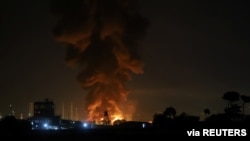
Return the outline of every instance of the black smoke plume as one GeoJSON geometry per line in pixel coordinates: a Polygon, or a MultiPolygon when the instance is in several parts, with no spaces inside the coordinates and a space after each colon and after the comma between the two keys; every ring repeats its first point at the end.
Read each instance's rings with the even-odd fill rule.
{"type": "MultiPolygon", "coordinates": [[[[143,73],[143,65],[137,49],[138,42],[145,33],[148,24],[148,20],[140,15],[138,7],[138,3],[134,0],[52,0],[51,5],[51,10],[56,19],[56,25],[53,31],[56,41],[66,45],[67,51],[66,61],[68,65],[81,68],[81,72],[78,74],[77,79],[81,84],[82,88],[86,89],[89,93],[86,97],[86,105],[89,120],[98,120],[102,118],[104,111],[108,111],[112,121],[117,116],[123,117],[126,116],[125,109],[121,104],[127,100],[128,91],[125,87],[126,82],[131,79],[132,74],[139,74],[143,73]]],[[[128,110],[126,112],[134,112],[128,110]]]]}

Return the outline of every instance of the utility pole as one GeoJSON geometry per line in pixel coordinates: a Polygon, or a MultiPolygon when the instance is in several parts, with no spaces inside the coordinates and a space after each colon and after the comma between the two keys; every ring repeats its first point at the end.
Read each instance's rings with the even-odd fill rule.
{"type": "Polygon", "coordinates": [[[79,108],[75,107],[75,120],[78,120],[78,109],[79,108]]]}
{"type": "Polygon", "coordinates": [[[64,116],[64,102],[62,105],[62,119],[66,118],[64,116]]]}
{"type": "Polygon", "coordinates": [[[70,120],[73,120],[73,105],[71,101],[71,107],[70,116],[70,120]]]}
{"type": "Polygon", "coordinates": [[[34,104],[35,103],[31,102],[29,104],[29,110],[28,117],[32,117],[33,115],[34,108],[34,104]]]}

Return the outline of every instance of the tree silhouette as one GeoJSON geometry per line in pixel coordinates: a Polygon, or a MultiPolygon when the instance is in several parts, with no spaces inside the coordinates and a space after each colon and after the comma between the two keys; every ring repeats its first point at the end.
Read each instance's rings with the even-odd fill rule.
{"type": "Polygon", "coordinates": [[[159,113],[155,113],[157,114],[154,114],[153,119],[153,126],[158,127],[164,125],[166,121],[166,119],[163,114],[159,113]]]}
{"type": "Polygon", "coordinates": [[[171,118],[171,119],[175,118],[176,114],[176,112],[175,108],[174,108],[170,106],[171,107],[167,107],[163,113],[163,115],[167,117],[167,118],[171,118]]]}
{"type": "Polygon", "coordinates": [[[245,111],[245,105],[246,103],[250,103],[250,96],[242,95],[241,96],[241,100],[243,101],[242,108],[242,112],[244,116],[245,112],[244,114],[245,111]]]}
{"type": "Polygon", "coordinates": [[[242,107],[237,104],[233,104],[229,107],[227,107],[224,109],[225,113],[232,114],[239,114],[241,112],[240,108],[242,107]]]}
{"type": "Polygon", "coordinates": [[[225,100],[229,101],[228,106],[229,107],[231,107],[233,104],[233,102],[238,101],[240,98],[240,94],[238,92],[234,91],[229,91],[225,93],[224,94],[222,98],[225,100]]]}
{"type": "Polygon", "coordinates": [[[207,107],[206,109],[203,110],[205,111],[203,111],[206,116],[210,115],[210,111],[207,107]]]}

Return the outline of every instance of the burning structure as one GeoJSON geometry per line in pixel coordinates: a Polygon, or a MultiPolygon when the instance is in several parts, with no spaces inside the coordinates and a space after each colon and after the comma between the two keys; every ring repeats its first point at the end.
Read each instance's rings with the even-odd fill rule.
{"type": "Polygon", "coordinates": [[[69,66],[79,67],[81,70],[76,79],[81,83],[82,88],[87,91],[86,100],[86,108],[88,115],[88,121],[95,121],[97,122],[105,120],[102,112],[106,111],[106,114],[111,122],[118,119],[130,119],[134,111],[133,105],[129,105],[127,98],[129,92],[125,85],[127,81],[131,80],[132,74],[139,74],[143,73],[143,64],[137,51],[138,41],[144,32],[148,24],[147,20],[139,14],[137,4],[135,0],[75,0],[69,1],[65,0],[59,1],[54,0],[51,5],[52,11],[57,20],[57,23],[54,30],[55,40],[67,46],[67,52],[66,61],[69,66]]]}

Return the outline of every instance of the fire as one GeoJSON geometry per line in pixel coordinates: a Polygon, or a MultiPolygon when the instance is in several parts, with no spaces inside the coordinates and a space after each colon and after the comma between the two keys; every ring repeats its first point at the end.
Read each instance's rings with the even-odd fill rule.
{"type": "Polygon", "coordinates": [[[117,102],[113,100],[109,100],[105,101],[104,102],[103,97],[99,97],[99,99],[88,107],[88,121],[94,122],[97,124],[112,124],[115,122],[113,121],[125,119],[124,115],[122,111],[117,102]]]}
{"type": "Polygon", "coordinates": [[[88,121],[97,121],[95,122],[107,121],[112,122],[118,119],[129,119],[134,111],[134,107],[128,104],[127,98],[128,91],[124,84],[131,79],[133,74],[143,74],[143,64],[137,49],[138,41],[144,32],[148,24],[147,20],[139,14],[135,0],[114,0],[110,1],[98,0],[66,1],[56,1],[52,1],[52,10],[57,18],[58,22],[55,27],[54,34],[57,41],[66,45],[68,52],[67,51],[66,61],[68,65],[80,68],[80,72],[77,77],[77,79],[81,84],[82,88],[87,91],[86,100],[86,108],[88,115],[88,121]]]}
{"type": "Polygon", "coordinates": [[[114,123],[114,121],[119,120],[123,120],[124,119],[122,115],[117,115],[119,114],[116,115],[115,113],[112,117],[111,115],[111,122],[114,123]]]}
{"type": "Polygon", "coordinates": [[[89,120],[91,119],[87,120],[90,122],[94,122],[95,124],[104,125],[104,124],[107,125],[113,125],[115,121],[120,120],[125,120],[122,115],[116,114],[110,115],[110,118],[106,119],[105,117],[100,118],[96,120],[89,120]]]}

